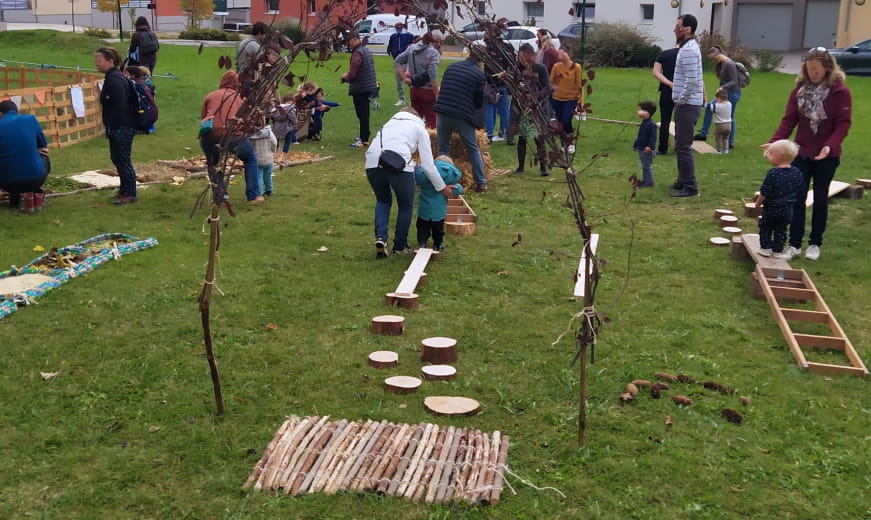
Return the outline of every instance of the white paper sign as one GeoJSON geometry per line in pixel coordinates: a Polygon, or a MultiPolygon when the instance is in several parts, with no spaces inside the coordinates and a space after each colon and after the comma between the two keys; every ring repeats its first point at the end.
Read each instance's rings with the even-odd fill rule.
{"type": "Polygon", "coordinates": [[[74,111],[77,118],[81,118],[85,117],[85,107],[83,98],[83,94],[82,90],[80,86],[71,86],[71,98],[74,111]]]}

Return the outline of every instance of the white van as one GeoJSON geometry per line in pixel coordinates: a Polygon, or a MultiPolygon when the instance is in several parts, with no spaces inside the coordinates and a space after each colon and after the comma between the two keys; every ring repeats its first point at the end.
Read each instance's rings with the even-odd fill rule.
{"type": "Polygon", "coordinates": [[[362,38],[368,38],[367,47],[374,53],[381,53],[386,54],[387,46],[391,35],[395,33],[395,24],[400,21],[407,26],[405,30],[417,36],[421,36],[428,31],[426,19],[422,17],[388,14],[376,14],[367,16],[365,19],[359,21],[355,24],[355,28],[362,38]]]}

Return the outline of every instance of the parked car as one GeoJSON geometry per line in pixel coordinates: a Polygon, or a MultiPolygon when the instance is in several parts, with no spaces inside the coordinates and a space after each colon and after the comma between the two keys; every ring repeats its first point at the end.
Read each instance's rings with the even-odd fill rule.
{"type": "Polygon", "coordinates": [[[427,32],[428,28],[426,19],[421,17],[387,14],[378,14],[368,16],[364,19],[359,21],[355,24],[356,31],[364,38],[368,38],[367,43],[367,47],[374,53],[385,53],[390,36],[395,33],[395,24],[398,22],[406,23],[407,31],[417,36],[421,36],[427,32]]]}
{"type": "MultiPolygon", "coordinates": [[[[537,38],[537,32],[539,28],[531,26],[515,26],[503,31],[502,36],[502,40],[511,45],[515,51],[519,51],[519,47],[524,43],[530,43],[538,51],[537,38]]],[[[551,37],[555,46],[560,49],[560,42],[557,36],[548,30],[548,33],[551,37]]],[[[484,39],[472,41],[472,45],[484,45],[484,39]]]]}
{"type": "MultiPolygon", "coordinates": [[[[476,23],[471,23],[463,27],[459,32],[461,33],[470,40],[474,41],[482,39],[484,35],[484,31],[481,27],[481,22],[474,22],[476,23]]],[[[509,27],[514,27],[521,25],[516,21],[509,21],[505,24],[509,27]]]]}
{"type": "Polygon", "coordinates": [[[223,23],[223,31],[228,32],[240,33],[250,29],[252,25],[251,23],[223,23]]]}
{"type": "Polygon", "coordinates": [[[836,60],[838,64],[846,74],[871,76],[871,39],[850,46],[845,48],[838,48],[830,49],[829,52],[836,60]]]}
{"type": "Polygon", "coordinates": [[[591,22],[584,24],[581,22],[573,22],[559,32],[558,35],[561,44],[570,55],[574,55],[580,45],[582,37],[582,32],[585,37],[589,37],[590,32],[595,30],[595,24],[591,22]]]}

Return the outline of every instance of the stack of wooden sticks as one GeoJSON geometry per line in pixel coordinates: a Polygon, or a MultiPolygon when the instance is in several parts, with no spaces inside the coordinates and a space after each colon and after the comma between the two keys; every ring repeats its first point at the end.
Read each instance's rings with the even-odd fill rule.
{"type": "Polygon", "coordinates": [[[509,438],[496,431],[490,435],[471,428],[442,427],[427,423],[413,425],[371,421],[331,420],[327,417],[312,416],[303,418],[292,417],[285,421],[267,447],[243,487],[258,490],[281,490],[285,493],[296,495],[319,492],[331,494],[341,491],[367,491],[429,503],[469,502],[495,505],[499,503],[506,466],[509,438]]]}

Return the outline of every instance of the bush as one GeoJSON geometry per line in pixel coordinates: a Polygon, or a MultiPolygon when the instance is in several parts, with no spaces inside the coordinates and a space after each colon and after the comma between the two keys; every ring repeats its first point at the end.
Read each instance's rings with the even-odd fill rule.
{"type": "Polygon", "coordinates": [[[214,41],[238,41],[242,38],[236,33],[229,33],[221,29],[207,28],[188,28],[179,33],[178,39],[214,41]]]}
{"type": "Polygon", "coordinates": [[[93,27],[87,27],[83,32],[84,35],[91,37],[103,39],[107,39],[111,37],[110,33],[106,30],[101,28],[93,27]]]}
{"type": "MultiPolygon", "coordinates": [[[[658,46],[654,45],[651,37],[641,32],[635,27],[625,24],[597,23],[594,31],[588,32],[586,40],[586,54],[583,60],[589,65],[605,67],[647,67],[652,65],[660,50],[658,46]]],[[[574,56],[579,59],[579,49],[574,56]]]]}
{"type": "MultiPolygon", "coordinates": [[[[709,49],[715,45],[722,48],[727,56],[733,60],[742,63],[748,70],[753,68],[753,57],[752,53],[748,47],[743,45],[731,45],[725,36],[718,33],[711,33],[705,31],[698,35],[698,43],[704,57],[709,49]]],[[[713,64],[708,60],[703,60],[703,65],[706,70],[713,70],[713,64]]]]}
{"type": "Polygon", "coordinates": [[[758,69],[765,72],[776,71],[783,65],[784,58],[782,54],[767,50],[758,50],[755,54],[758,69]]]}
{"type": "Polygon", "coordinates": [[[274,24],[272,28],[278,31],[289,38],[295,43],[301,42],[305,40],[306,34],[305,30],[303,29],[299,19],[288,17],[277,20],[274,24]]]}

